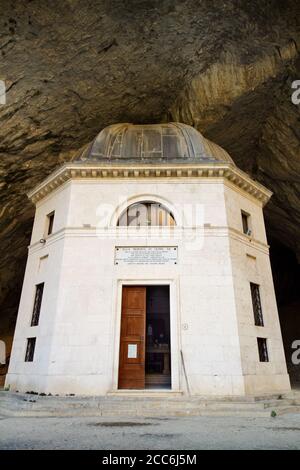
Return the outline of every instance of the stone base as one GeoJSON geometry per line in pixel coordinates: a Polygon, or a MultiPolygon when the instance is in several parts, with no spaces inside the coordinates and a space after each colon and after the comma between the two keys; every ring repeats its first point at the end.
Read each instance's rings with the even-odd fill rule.
{"type": "Polygon", "coordinates": [[[250,375],[244,377],[245,389],[245,395],[266,395],[274,393],[288,393],[291,389],[290,380],[288,374],[284,374],[282,375],[250,375]]]}
{"type": "Polygon", "coordinates": [[[131,417],[194,416],[223,416],[256,417],[267,417],[289,413],[300,413],[300,398],[285,396],[279,397],[239,397],[231,398],[227,397],[219,398],[191,397],[176,395],[169,392],[169,396],[162,396],[161,392],[153,392],[152,396],[144,395],[125,396],[121,394],[102,397],[68,396],[52,397],[26,394],[1,392],[0,407],[0,415],[10,417],[52,417],[96,417],[131,417]]]}
{"type": "MultiPolygon", "coordinates": [[[[289,376],[286,374],[282,375],[258,375],[230,377],[212,377],[204,376],[201,381],[198,376],[198,381],[193,381],[190,387],[189,394],[186,389],[184,395],[214,397],[231,397],[254,396],[281,394],[288,393],[291,389],[289,376]]],[[[11,391],[17,391],[23,393],[30,392],[50,394],[54,395],[58,394],[63,396],[72,394],[88,396],[106,396],[112,389],[111,383],[102,376],[52,376],[30,375],[8,374],[6,377],[5,386],[11,391]]],[[[129,389],[128,394],[132,393],[129,389]]],[[[173,392],[170,388],[169,392],[173,392]]]]}

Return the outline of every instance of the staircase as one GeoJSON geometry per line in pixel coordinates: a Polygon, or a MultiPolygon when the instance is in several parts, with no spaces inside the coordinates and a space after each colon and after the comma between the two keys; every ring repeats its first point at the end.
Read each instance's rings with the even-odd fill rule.
{"type": "Polygon", "coordinates": [[[161,385],[162,386],[171,386],[171,380],[170,375],[164,374],[152,373],[150,374],[146,374],[145,377],[145,384],[146,388],[151,388],[151,386],[153,386],[157,387],[161,385]]]}
{"type": "Polygon", "coordinates": [[[0,416],[7,417],[15,416],[72,417],[90,417],[94,416],[111,417],[115,416],[134,417],[163,417],[186,416],[227,416],[250,417],[267,417],[289,413],[300,413],[300,393],[288,394],[281,397],[241,397],[233,398],[189,397],[176,393],[160,391],[147,391],[143,394],[131,395],[117,392],[103,397],[69,397],[43,396],[0,391],[0,416]]]}

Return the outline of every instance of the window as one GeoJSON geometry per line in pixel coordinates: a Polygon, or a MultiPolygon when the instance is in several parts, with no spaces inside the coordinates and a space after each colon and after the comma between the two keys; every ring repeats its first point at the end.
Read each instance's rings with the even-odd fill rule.
{"type": "Polygon", "coordinates": [[[165,208],[161,204],[156,202],[146,201],[142,201],[131,205],[122,213],[118,221],[117,226],[130,226],[134,227],[145,226],[175,226],[175,220],[172,214],[165,208]]]}
{"type": "Polygon", "coordinates": [[[35,348],[36,342],[36,338],[28,338],[27,341],[27,345],[25,358],[25,362],[31,362],[33,361],[35,348]]]}
{"type": "Polygon", "coordinates": [[[247,213],[243,211],[241,211],[242,222],[243,232],[243,233],[247,235],[251,235],[251,231],[249,223],[250,221],[250,215],[247,213]]]}
{"type": "Polygon", "coordinates": [[[51,213],[47,215],[47,235],[48,235],[52,234],[53,230],[54,216],[55,212],[54,211],[52,212],[51,213]]]}
{"type": "Polygon", "coordinates": [[[262,311],[260,295],[259,285],[258,285],[254,283],[250,283],[252,301],[253,309],[255,324],[257,326],[264,326],[263,316],[262,311]]]}
{"type": "Polygon", "coordinates": [[[269,362],[268,352],[267,345],[267,339],[265,338],[257,338],[258,350],[259,354],[259,358],[260,362],[269,362]]]}
{"type": "Polygon", "coordinates": [[[39,322],[39,318],[40,314],[42,300],[44,287],[44,283],[39,283],[41,284],[36,285],[36,289],[34,303],[32,317],[31,326],[37,326],[39,322]]]}

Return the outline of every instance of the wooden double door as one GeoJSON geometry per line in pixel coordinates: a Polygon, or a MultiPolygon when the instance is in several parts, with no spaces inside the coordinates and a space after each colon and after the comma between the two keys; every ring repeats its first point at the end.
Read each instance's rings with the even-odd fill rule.
{"type": "Polygon", "coordinates": [[[145,389],[145,341],[146,319],[146,287],[142,286],[123,286],[122,299],[121,326],[120,345],[119,368],[119,378],[118,389],[145,389]]]}

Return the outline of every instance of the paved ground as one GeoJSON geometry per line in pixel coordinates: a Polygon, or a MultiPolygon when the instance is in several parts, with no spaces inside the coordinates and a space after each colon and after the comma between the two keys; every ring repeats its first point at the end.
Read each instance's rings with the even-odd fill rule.
{"type": "Polygon", "coordinates": [[[103,449],[107,450],[126,449],[218,449],[300,449],[300,414],[289,414],[281,417],[271,418],[200,417],[180,418],[145,418],[138,420],[134,419],[80,418],[0,418],[0,449],[103,449]]]}

